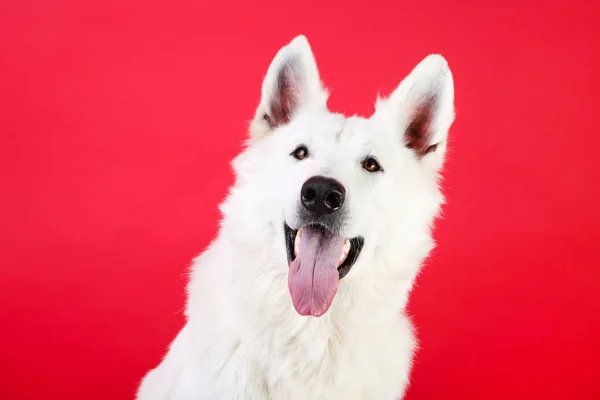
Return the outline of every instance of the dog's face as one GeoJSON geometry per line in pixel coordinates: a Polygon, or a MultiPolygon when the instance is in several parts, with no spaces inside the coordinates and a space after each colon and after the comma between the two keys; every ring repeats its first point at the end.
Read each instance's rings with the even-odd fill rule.
{"type": "Polygon", "coordinates": [[[266,218],[277,234],[275,239],[285,251],[289,290],[298,314],[320,316],[329,309],[342,278],[352,279],[351,270],[366,248],[372,252],[383,246],[392,246],[400,241],[411,242],[410,238],[428,230],[442,200],[437,188],[437,174],[443,163],[448,130],[454,118],[452,76],[442,56],[429,56],[418,65],[388,99],[378,101],[375,113],[369,118],[347,117],[329,112],[326,105],[328,94],[321,84],[315,61],[306,38],[300,36],[279,51],[269,68],[263,84],[261,101],[250,129],[251,136],[248,147],[234,163],[239,180],[246,183],[246,195],[263,201],[255,201],[257,218],[266,218]]]}

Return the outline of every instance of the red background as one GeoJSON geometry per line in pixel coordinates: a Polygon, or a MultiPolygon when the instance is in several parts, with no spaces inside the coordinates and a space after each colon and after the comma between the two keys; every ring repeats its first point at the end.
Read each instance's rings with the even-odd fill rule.
{"type": "Polygon", "coordinates": [[[593,2],[526,1],[518,5],[420,1],[383,4],[341,1],[317,3],[275,2],[261,4],[195,1],[3,1],[0,8],[0,399],[131,399],[141,376],[158,362],[183,321],[185,273],[190,261],[213,237],[218,220],[217,205],[233,180],[228,163],[239,150],[258,99],[262,77],[276,50],[300,32],[309,36],[325,82],[333,89],[330,104],[334,111],[369,114],[378,91],[388,93],[429,52],[442,52],[449,61],[455,77],[457,114],[445,180],[448,203],[435,235],[440,243],[417,282],[410,306],[421,340],[408,399],[599,399],[600,395],[600,267],[598,185],[600,30],[593,2]]]}

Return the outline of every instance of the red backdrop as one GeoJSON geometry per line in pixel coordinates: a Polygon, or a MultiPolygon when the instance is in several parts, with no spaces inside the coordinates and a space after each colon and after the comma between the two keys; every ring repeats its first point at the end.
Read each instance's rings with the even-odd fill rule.
{"type": "Polygon", "coordinates": [[[387,93],[430,51],[445,54],[455,75],[457,112],[445,182],[448,204],[435,234],[440,243],[417,282],[410,306],[421,340],[408,399],[600,399],[600,249],[597,245],[600,216],[598,201],[600,126],[598,115],[600,31],[593,2],[523,2],[519,5],[423,1],[382,4],[343,1],[316,3],[272,2],[263,4],[191,1],[2,1],[0,13],[0,399],[131,399],[141,376],[157,363],[183,321],[185,274],[190,261],[214,236],[218,220],[217,205],[232,182],[229,161],[238,151],[258,99],[261,80],[276,50],[300,32],[310,39],[325,82],[333,89],[330,104],[335,111],[366,114],[372,111],[377,92],[387,93]]]}

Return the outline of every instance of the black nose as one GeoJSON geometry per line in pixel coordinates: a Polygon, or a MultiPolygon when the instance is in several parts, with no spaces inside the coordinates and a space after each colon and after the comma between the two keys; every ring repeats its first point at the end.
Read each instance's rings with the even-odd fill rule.
{"type": "Polygon", "coordinates": [[[301,191],[301,200],[304,207],[316,217],[331,213],[341,208],[345,199],[345,188],[336,180],[324,177],[317,176],[309,179],[303,184],[301,191]]]}

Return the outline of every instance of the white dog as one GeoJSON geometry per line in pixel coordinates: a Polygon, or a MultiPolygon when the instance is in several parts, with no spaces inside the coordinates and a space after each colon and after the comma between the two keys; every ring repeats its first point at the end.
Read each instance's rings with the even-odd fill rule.
{"type": "Polygon", "coordinates": [[[138,400],[264,400],[268,399],[389,400],[402,398],[407,386],[415,342],[411,325],[404,311],[410,289],[422,261],[434,246],[430,229],[444,199],[437,186],[446,148],[447,135],[454,118],[453,81],[446,60],[437,54],[426,57],[387,99],[378,99],[375,113],[370,118],[348,117],[327,111],[328,94],[321,83],[313,54],[306,38],[301,35],[279,51],[268,70],[262,88],[262,98],[251,126],[247,147],[233,162],[237,179],[221,209],[223,218],[217,239],[194,262],[188,290],[187,323],[175,339],[162,363],[144,378],[138,392],[138,400]]]}

